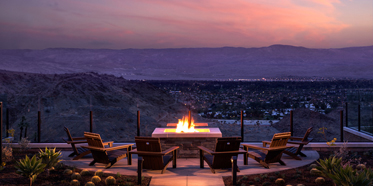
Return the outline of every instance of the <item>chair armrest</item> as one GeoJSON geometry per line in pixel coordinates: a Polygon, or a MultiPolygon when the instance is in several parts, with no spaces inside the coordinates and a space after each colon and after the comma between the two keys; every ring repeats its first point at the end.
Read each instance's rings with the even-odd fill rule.
{"type": "Polygon", "coordinates": [[[239,151],[228,151],[216,152],[212,152],[211,155],[228,154],[244,154],[248,152],[242,149],[237,150],[239,151]]]}
{"type": "Polygon", "coordinates": [[[262,141],[263,145],[263,147],[266,147],[266,145],[271,143],[271,141],[262,141]]]}
{"type": "Polygon", "coordinates": [[[214,154],[214,152],[207,148],[203,146],[198,146],[196,147],[203,151],[208,153],[208,154],[212,155],[213,152],[214,154]]]}
{"type": "Polygon", "coordinates": [[[102,152],[106,151],[106,148],[102,148],[90,146],[80,146],[87,149],[99,151],[104,151],[102,152]]]}
{"type": "Polygon", "coordinates": [[[270,147],[269,146],[268,151],[277,150],[284,150],[288,148],[295,147],[293,146],[281,146],[279,147],[270,147]]]}
{"type": "Polygon", "coordinates": [[[72,140],[86,140],[86,138],[84,137],[73,137],[72,140]]]}
{"type": "Polygon", "coordinates": [[[124,145],[112,147],[106,148],[104,149],[107,151],[117,150],[122,149],[128,148],[133,146],[135,144],[127,144],[129,145],[124,145]]]}
{"type": "Polygon", "coordinates": [[[157,155],[161,156],[164,154],[161,152],[155,152],[141,151],[137,151],[137,149],[133,149],[135,150],[131,150],[130,153],[131,154],[138,154],[139,156],[144,155],[157,155]]]}
{"type": "Polygon", "coordinates": [[[66,141],[67,144],[76,144],[83,143],[87,143],[87,141],[85,140],[81,140],[77,141],[66,141]]]}
{"type": "Polygon", "coordinates": [[[103,142],[104,147],[106,145],[108,145],[110,147],[114,146],[113,145],[113,141],[108,141],[110,142],[103,142]]]}
{"type": "Polygon", "coordinates": [[[289,140],[302,140],[303,138],[304,137],[299,137],[291,136],[290,135],[289,140]]]}
{"type": "Polygon", "coordinates": [[[310,142],[308,141],[303,141],[305,142],[299,141],[288,141],[288,144],[292,144],[303,145],[301,144],[306,145],[310,142]]]}
{"type": "Polygon", "coordinates": [[[174,146],[162,152],[164,155],[174,151],[180,148],[178,147],[180,146],[174,146]]]}
{"type": "Polygon", "coordinates": [[[254,145],[244,144],[242,144],[243,146],[248,148],[260,150],[268,150],[268,148],[266,147],[262,147],[254,145]]]}

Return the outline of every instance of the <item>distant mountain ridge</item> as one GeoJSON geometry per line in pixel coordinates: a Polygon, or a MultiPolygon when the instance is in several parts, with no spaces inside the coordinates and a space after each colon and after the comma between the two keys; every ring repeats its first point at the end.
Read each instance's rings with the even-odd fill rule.
{"type": "Polygon", "coordinates": [[[323,49],[314,49],[297,46],[283,45],[273,45],[268,47],[254,48],[239,48],[233,47],[211,48],[181,48],[159,49],[125,49],[121,50],[99,49],[54,48],[41,50],[0,50],[0,69],[5,70],[49,74],[54,74],[86,72],[96,72],[102,74],[110,74],[128,79],[201,80],[232,79],[245,79],[270,78],[288,76],[311,77],[360,78],[373,79],[371,71],[373,67],[373,46],[323,49]]]}

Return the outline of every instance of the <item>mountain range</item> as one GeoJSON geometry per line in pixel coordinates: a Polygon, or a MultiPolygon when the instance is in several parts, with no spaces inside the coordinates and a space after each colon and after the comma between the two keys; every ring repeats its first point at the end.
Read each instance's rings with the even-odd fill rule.
{"type": "Polygon", "coordinates": [[[171,80],[210,80],[243,79],[272,78],[292,76],[303,77],[355,78],[373,79],[371,71],[373,67],[373,46],[344,48],[316,49],[285,45],[273,45],[268,47],[254,48],[236,48],[232,47],[212,48],[186,48],[164,49],[125,49],[121,50],[103,49],[90,49],[56,48],[37,50],[20,49],[16,50],[0,50],[0,69],[4,70],[48,74],[95,72],[101,74],[109,74],[128,79],[171,80]]]}

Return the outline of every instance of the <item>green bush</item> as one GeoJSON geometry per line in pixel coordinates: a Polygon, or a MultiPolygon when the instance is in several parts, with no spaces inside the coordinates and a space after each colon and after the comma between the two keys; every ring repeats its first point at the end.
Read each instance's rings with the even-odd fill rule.
{"type": "Polygon", "coordinates": [[[316,162],[321,166],[316,167],[317,170],[321,171],[321,175],[327,177],[328,177],[327,175],[333,172],[333,169],[336,168],[341,167],[342,158],[337,158],[333,156],[327,159],[321,160],[316,162]]]}
{"type": "Polygon", "coordinates": [[[335,169],[332,173],[328,174],[328,177],[331,178],[336,185],[347,186],[368,186],[372,185],[373,181],[373,171],[370,169],[365,169],[361,171],[354,170],[351,166],[347,165],[346,167],[339,167],[335,169]]]}
{"type": "Polygon", "coordinates": [[[32,185],[32,184],[36,179],[37,175],[44,171],[44,167],[45,169],[46,165],[42,163],[42,160],[37,160],[36,155],[34,155],[30,160],[28,156],[25,157],[25,159],[21,159],[17,162],[16,163],[17,165],[15,166],[16,170],[17,168],[16,173],[28,178],[29,178],[30,182],[30,186],[32,185]]]}

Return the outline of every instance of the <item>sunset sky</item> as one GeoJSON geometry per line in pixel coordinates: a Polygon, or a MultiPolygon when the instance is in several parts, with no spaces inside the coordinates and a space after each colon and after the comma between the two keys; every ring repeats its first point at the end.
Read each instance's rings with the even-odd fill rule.
{"type": "Polygon", "coordinates": [[[56,48],[102,48],[115,49],[138,48],[170,48],[193,47],[222,47],[226,46],[239,47],[261,47],[278,44],[301,46],[312,48],[335,48],[373,45],[373,0],[367,0],[62,0],[0,0],[0,49],[33,49],[56,48]]]}

